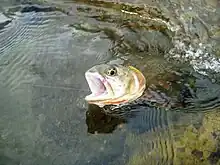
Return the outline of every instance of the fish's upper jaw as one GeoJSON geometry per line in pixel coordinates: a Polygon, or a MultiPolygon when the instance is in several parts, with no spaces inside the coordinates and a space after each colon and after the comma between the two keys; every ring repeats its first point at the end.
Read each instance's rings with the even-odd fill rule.
{"type": "Polygon", "coordinates": [[[86,99],[84,100],[91,101],[96,100],[103,97],[105,94],[106,96],[107,91],[105,86],[103,82],[104,79],[99,73],[95,72],[91,72],[91,70],[90,70],[86,72],[85,75],[87,82],[92,93],[84,98],[86,99]]]}

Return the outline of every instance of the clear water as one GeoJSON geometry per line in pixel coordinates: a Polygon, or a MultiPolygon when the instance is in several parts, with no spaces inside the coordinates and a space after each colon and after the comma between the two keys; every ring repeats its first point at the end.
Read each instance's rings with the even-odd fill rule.
{"type": "Polygon", "coordinates": [[[28,165],[87,165],[108,165],[183,164],[219,164],[219,129],[220,114],[219,110],[220,94],[220,62],[219,58],[220,48],[220,26],[220,5],[217,0],[207,1],[197,0],[187,1],[123,1],[119,4],[108,1],[85,1],[81,0],[71,1],[5,1],[0,1],[0,136],[0,165],[13,165],[17,164],[28,165]],[[106,114],[93,105],[88,106],[83,98],[90,92],[84,76],[85,71],[94,65],[115,60],[122,63],[129,63],[137,67],[147,75],[148,82],[153,82],[159,74],[168,74],[175,69],[186,70],[196,77],[197,95],[196,108],[173,111],[161,109],[157,107],[140,107],[125,115],[112,115],[106,114]]]}

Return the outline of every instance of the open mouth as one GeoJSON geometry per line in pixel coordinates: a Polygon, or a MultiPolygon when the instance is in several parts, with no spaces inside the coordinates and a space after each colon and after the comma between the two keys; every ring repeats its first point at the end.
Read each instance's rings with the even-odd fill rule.
{"type": "Polygon", "coordinates": [[[87,82],[92,93],[84,98],[88,101],[93,101],[103,99],[103,97],[107,95],[107,90],[103,82],[103,77],[100,75],[96,73],[87,72],[85,75],[87,82]]]}

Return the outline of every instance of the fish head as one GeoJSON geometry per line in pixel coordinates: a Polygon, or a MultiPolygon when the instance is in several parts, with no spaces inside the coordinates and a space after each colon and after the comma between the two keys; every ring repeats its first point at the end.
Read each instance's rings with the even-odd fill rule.
{"type": "Polygon", "coordinates": [[[84,98],[90,104],[95,104],[99,106],[100,107],[102,107],[106,105],[117,105],[130,102],[137,99],[138,98],[142,95],[146,87],[146,81],[144,75],[137,69],[132,66],[125,66],[117,64],[100,64],[92,67],[88,70],[85,73],[85,77],[92,93],[84,98]]]}

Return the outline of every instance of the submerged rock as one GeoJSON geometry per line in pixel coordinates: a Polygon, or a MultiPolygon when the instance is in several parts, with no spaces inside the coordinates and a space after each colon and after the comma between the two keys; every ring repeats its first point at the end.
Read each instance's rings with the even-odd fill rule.
{"type": "Polygon", "coordinates": [[[12,20],[1,13],[0,14],[0,30],[4,28],[7,24],[9,24],[12,20]]]}
{"type": "Polygon", "coordinates": [[[166,131],[155,132],[151,135],[147,134],[137,135],[131,135],[128,139],[128,145],[132,145],[132,143],[137,143],[135,152],[130,158],[128,165],[138,165],[149,164],[150,161],[153,164],[157,162],[169,163],[177,165],[211,165],[220,163],[220,129],[219,124],[220,118],[219,109],[215,109],[217,111],[208,113],[203,117],[202,124],[198,126],[191,124],[187,126],[178,126],[170,127],[170,133],[171,137],[165,135],[168,135],[166,131]],[[150,148],[149,146],[150,142],[154,147],[150,148]],[[156,139],[154,135],[160,135],[156,139]],[[138,144],[142,143],[138,148],[138,144]]]}

